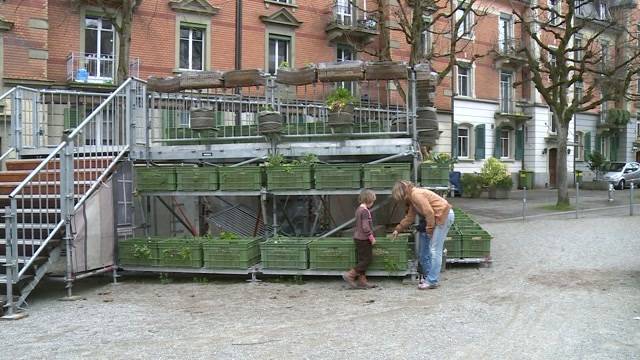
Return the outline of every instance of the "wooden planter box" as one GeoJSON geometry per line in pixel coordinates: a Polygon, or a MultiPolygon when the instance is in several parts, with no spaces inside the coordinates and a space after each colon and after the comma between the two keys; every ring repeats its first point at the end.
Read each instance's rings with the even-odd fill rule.
{"type": "Polygon", "coordinates": [[[510,191],[505,189],[500,189],[489,187],[488,190],[488,195],[489,199],[509,199],[509,197],[510,191]]]}
{"type": "Polygon", "coordinates": [[[265,85],[265,79],[261,71],[254,69],[249,69],[247,70],[235,70],[226,72],[223,77],[225,87],[240,87],[261,86],[265,85]]]}
{"type": "Polygon", "coordinates": [[[329,63],[321,63],[318,67],[318,81],[325,82],[355,81],[364,79],[363,65],[362,61],[343,61],[345,62],[329,63]]]}
{"type": "Polygon", "coordinates": [[[147,86],[149,91],[170,93],[174,92],[178,92],[181,90],[180,83],[180,78],[176,77],[160,78],[152,76],[148,78],[147,82],[147,86]]]}
{"type": "Polygon", "coordinates": [[[408,77],[408,69],[406,63],[402,62],[386,61],[382,61],[378,62],[368,62],[365,66],[365,80],[406,80],[408,77]]]}
{"type": "Polygon", "coordinates": [[[258,127],[260,134],[267,134],[280,133],[282,130],[282,116],[279,112],[271,111],[263,111],[258,114],[258,127]]]}
{"type": "Polygon", "coordinates": [[[181,75],[179,79],[180,81],[180,87],[183,89],[197,89],[216,88],[220,88],[224,87],[223,77],[223,73],[219,71],[206,71],[202,72],[185,73],[181,75]]]}
{"type": "Polygon", "coordinates": [[[287,85],[294,85],[296,86],[312,84],[316,81],[316,71],[314,67],[307,67],[300,69],[279,69],[276,75],[276,82],[287,85]]]}
{"type": "Polygon", "coordinates": [[[215,117],[216,113],[213,109],[196,109],[191,111],[190,125],[191,129],[196,130],[216,130],[216,121],[215,117]]]}

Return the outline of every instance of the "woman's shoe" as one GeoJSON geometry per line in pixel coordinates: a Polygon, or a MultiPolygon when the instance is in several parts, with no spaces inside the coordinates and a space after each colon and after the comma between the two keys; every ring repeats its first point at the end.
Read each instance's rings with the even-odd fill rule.
{"type": "Polygon", "coordinates": [[[359,288],[368,289],[375,288],[379,287],[375,284],[369,283],[365,275],[360,275],[357,280],[357,284],[359,288]]]}
{"type": "Polygon", "coordinates": [[[421,290],[431,289],[435,289],[439,287],[439,284],[435,283],[436,284],[432,284],[426,281],[425,281],[418,284],[418,289],[421,290]]]}

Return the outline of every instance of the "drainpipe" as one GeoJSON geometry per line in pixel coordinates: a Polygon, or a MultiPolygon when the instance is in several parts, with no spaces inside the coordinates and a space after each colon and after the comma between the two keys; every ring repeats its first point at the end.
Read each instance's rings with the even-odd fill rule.
{"type": "MultiPolygon", "coordinates": [[[[457,71],[456,56],[455,51],[452,51],[450,60],[454,60],[454,63],[451,69],[451,117],[450,126],[451,130],[450,145],[451,143],[450,150],[453,159],[454,150],[454,144],[457,134],[454,134],[453,130],[455,121],[454,120],[454,115],[455,97],[457,94],[456,84],[457,76],[457,71]]],[[[456,21],[455,19],[455,15],[451,15],[451,40],[452,42],[455,35],[456,37],[455,26],[456,21]]],[[[451,13],[455,8],[454,0],[450,0],[451,13]]]]}
{"type": "Polygon", "coordinates": [[[242,0],[236,0],[236,18],[235,41],[235,69],[239,71],[242,67],[242,17],[243,19],[242,12],[242,0]]]}

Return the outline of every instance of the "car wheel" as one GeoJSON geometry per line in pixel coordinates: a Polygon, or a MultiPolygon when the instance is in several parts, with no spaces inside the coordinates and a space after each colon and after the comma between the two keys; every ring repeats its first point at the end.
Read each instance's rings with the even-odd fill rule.
{"type": "Polygon", "coordinates": [[[625,180],[620,180],[617,186],[617,189],[620,190],[624,190],[625,186],[625,180]]]}

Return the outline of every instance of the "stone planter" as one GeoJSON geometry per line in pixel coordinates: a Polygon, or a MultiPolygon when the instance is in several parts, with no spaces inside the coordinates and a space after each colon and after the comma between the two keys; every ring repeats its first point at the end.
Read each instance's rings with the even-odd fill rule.
{"type": "Polygon", "coordinates": [[[318,81],[325,82],[355,81],[364,79],[363,62],[355,60],[357,61],[347,61],[332,63],[320,63],[318,66],[318,81]]]}
{"type": "Polygon", "coordinates": [[[147,86],[149,91],[170,93],[177,92],[181,91],[180,82],[180,78],[176,77],[159,78],[157,77],[149,77],[147,81],[147,86]]]}
{"type": "Polygon", "coordinates": [[[406,80],[408,76],[408,71],[407,64],[403,62],[385,61],[378,62],[367,62],[365,66],[365,80],[406,80]]]}
{"type": "Polygon", "coordinates": [[[306,67],[301,69],[279,69],[276,75],[276,82],[281,84],[298,86],[303,85],[313,84],[316,80],[316,71],[314,67],[306,67]]]}
{"type": "Polygon", "coordinates": [[[201,72],[195,72],[182,74],[179,79],[180,79],[180,87],[183,89],[197,89],[216,88],[220,88],[224,87],[223,77],[223,73],[219,71],[205,71],[201,72]]]}
{"type": "Polygon", "coordinates": [[[491,187],[489,188],[488,189],[488,195],[489,199],[509,199],[510,190],[491,187]]]}
{"type": "Polygon", "coordinates": [[[282,130],[282,116],[279,112],[273,111],[263,111],[258,113],[258,129],[259,133],[263,135],[280,133],[282,130]]]}
{"type": "Polygon", "coordinates": [[[261,86],[265,85],[265,78],[260,70],[254,69],[250,69],[246,70],[236,70],[225,72],[223,78],[225,86],[230,88],[239,87],[261,86]]]}

